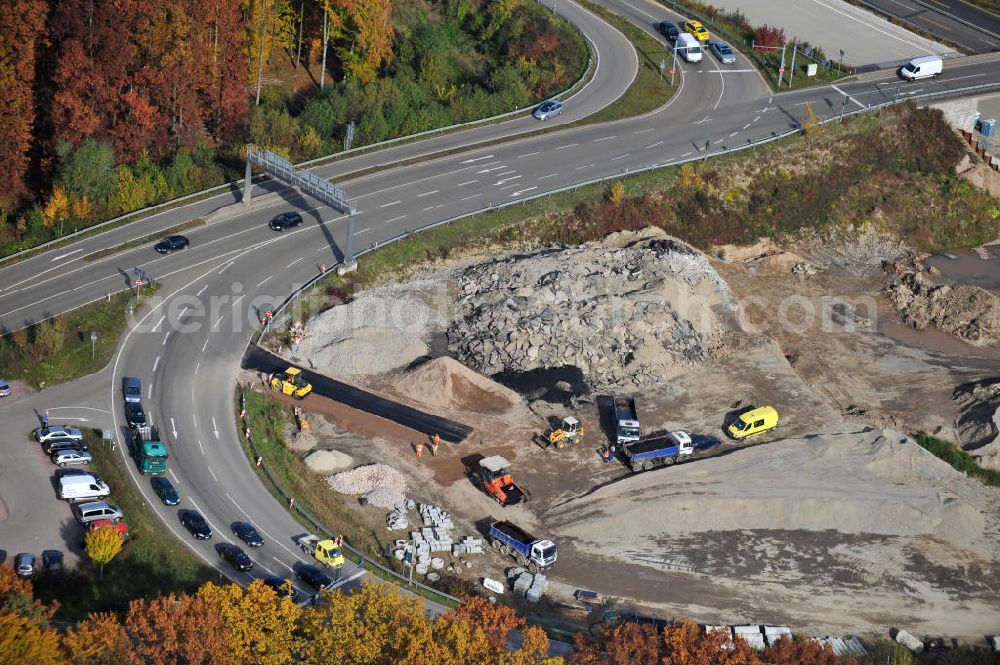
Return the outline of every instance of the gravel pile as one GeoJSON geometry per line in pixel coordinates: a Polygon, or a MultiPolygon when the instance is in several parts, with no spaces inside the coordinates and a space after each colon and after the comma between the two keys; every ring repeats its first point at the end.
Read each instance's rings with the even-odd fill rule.
{"type": "Polygon", "coordinates": [[[578,368],[591,386],[600,390],[648,387],[662,383],[666,369],[707,360],[713,334],[725,328],[717,314],[736,311],[736,301],[729,288],[703,254],[655,229],[637,234],[616,234],[605,240],[565,249],[548,249],[471,266],[459,275],[459,316],[448,332],[449,346],[464,363],[488,375],[572,366],[578,368]]]}
{"type": "Polygon", "coordinates": [[[404,504],[406,500],[404,493],[397,489],[390,487],[379,487],[364,495],[367,504],[383,508],[393,508],[404,504]]]}
{"type": "MultiPolygon", "coordinates": [[[[358,496],[369,494],[378,489],[393,490],[401,494],[407,489],[406,480],[400,472],[390,466],[382,464],[368,464],[327,477],[327,482],[332,490],[345,494],[358,496]]],[[[395,505],[391,503],[381,507],[391,507],[395,505]]]]}

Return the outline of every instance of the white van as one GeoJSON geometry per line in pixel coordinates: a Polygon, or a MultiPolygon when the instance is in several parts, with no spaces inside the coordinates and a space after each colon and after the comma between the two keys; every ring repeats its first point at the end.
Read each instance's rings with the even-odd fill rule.
{"type": "Polygon", "coordinates": [[[679,36],[675,44],[676,51],[685,60],[690,63],[699,62],[702,60],[702,49],[700,44],[694,36],[686,32],[682,32],[679,36]]]}
{"type": "Polygon", "coordinates": [[[936,77],[942,73],[943,67],[943,61],[941,57],[936,55],[929,55],[912,59],[901,67],[898,72],[900,77],[908,81],[913,81],[926,78],[936,77]]]}
{"type": "Polygon", "coordinates": [[[99,499],[107,496],[111,493],[108,485],[92,474],[81,474],[79,475],[65,475],[59,478],[59,498],[74,503],[80,501],[99,499]]]}

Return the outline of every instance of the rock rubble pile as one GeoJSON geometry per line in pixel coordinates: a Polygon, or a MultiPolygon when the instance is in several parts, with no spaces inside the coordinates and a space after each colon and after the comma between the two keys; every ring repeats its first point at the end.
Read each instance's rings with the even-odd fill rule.
{"type": "Polygon", "coordinates": [[[653,386],[663,381],[666,369],[707,360],[715,332],[721,332],[719,313],[735,311],[736,302],[732,292],[702,253],[654,229],[635,234],[617,234],[601,241],[563,249],[547,249],[471,266],[459,275],[459,314],[448,332],[449,347],[462,361],[488,375],[570,366],[577,367],[595,390],[653,386]]]}

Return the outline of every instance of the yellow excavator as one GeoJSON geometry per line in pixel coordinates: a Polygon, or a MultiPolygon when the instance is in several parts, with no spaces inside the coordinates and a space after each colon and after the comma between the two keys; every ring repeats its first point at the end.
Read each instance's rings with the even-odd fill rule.
{"type": "Polygon", "coordinates": [[[582,440],[584,433],[584,429],[580,423],[575,417],[567,416],[562,421],[559,427],[548,433],[546,437],[548,447],[554,447],[558,449],[562,449],[570,445],[575,445],[582,440]]]}
{"type": "Polygon", "coordinates": [[[279,391],[286,395],[290,395],[297,399],[302,399],[312,391],[312,387],[301,375],[301,370],[294,367],[290,367],[283,372],[274,374],[271,380],[271,388],[276,391],[279,391]]]}

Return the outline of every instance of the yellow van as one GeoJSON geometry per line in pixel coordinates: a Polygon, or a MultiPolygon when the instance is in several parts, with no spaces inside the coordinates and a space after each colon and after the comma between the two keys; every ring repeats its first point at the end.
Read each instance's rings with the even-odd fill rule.
{"type": "Polygon", "coordinates": [[[728,432],[733,438],[740,439],[755,435],[776,428],[779,420],[777,411],[770,405],[753,409],[740,415],[728,428],[728,432]]]}

